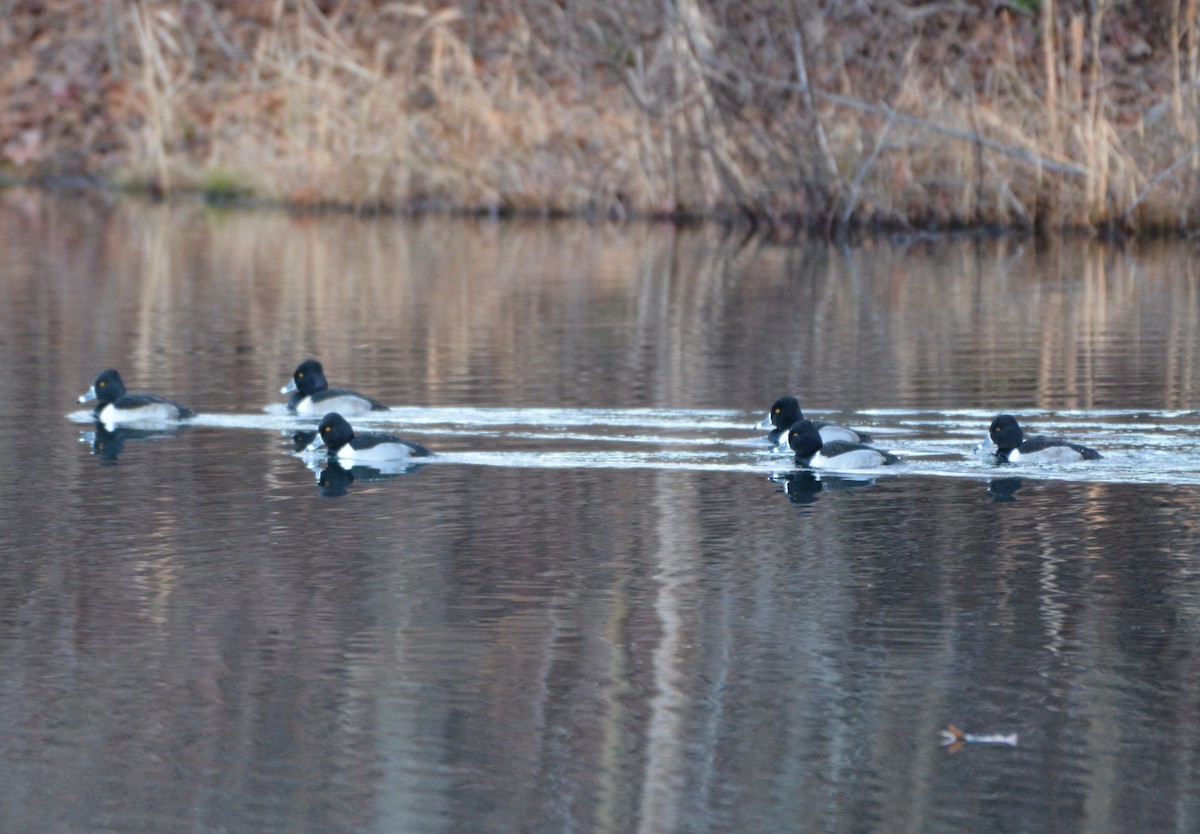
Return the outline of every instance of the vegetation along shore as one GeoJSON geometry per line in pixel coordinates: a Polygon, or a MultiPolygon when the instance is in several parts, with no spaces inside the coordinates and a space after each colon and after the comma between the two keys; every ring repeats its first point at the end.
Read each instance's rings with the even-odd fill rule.
{"type": "Polygon", "coordinates": [[[1200,26],[1196,0],[948,2],[801,0],[511,0],[414,3],[379,0],[9,0],[0,6],[0,177],[7,181],[81,179],[160,194],[199,193],[211,198],[370,211],[446,210],[506,214],[720,218],[837,233],[860,228],[931,229],[986,227],[1144,234],[1189,232],[1200,219],[1200,26]]]}

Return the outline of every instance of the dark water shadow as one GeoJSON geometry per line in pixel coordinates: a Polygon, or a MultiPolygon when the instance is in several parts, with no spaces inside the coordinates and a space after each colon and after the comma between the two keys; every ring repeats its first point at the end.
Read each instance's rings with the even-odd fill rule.
{"type": "Polygon", "coordinates": [[[770,479],[781,486],[783,492],[791,503],[802,505],[814,504],[822,492],[850,492],[862,489],[875,484],[875,478],[868,476],[839,475],[817,472],[810,470],[799,470],[792,472],[771,474],[770,479]]]}
{"type": "Polygon", "coordinates": [[[416,462],[403,464],[384,470],[362,465],[346,468],[335,461],[330,461],[317,471],[317,484],[320,494],[324,497],[342,497],[349,493],[351,485],[356,482],[365,483],[377,483],[391,480],[416,473],[424,465],[416,462]]]}
{"type": "Polygon", "coordinates": [[[164,424],[160,427],[121,427],[109,428],[97,420],[91,431],[80,432],[80,441],[89,444],[92,452],[101,464],[116,464],[127,443],[140,443],[160,440],[166,438],[178,436],[184,427],[164,424]]]}

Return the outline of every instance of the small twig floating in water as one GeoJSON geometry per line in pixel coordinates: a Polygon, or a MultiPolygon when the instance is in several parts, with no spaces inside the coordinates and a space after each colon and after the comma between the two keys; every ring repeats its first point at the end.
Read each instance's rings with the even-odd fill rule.
{"type": "Polygon", "coordinates": [[[986,744],[998,744],[1016,747],[1018,743],[1018,737],[1016,733],[1008,734],[977,734],[967,733],[950,723],[945,730],[941,731],[942,739],[942,746],[949,746],[951,753],[957,752],[964,745],[969,743],[986,744]]]}

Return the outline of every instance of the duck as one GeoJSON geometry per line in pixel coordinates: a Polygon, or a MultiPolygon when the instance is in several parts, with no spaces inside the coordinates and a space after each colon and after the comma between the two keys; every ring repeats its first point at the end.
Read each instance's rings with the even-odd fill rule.
{"type": "Polygon", "coordinates": [[[1062,439],[1043,436],[1034,436],[1026,438],[1016,418],[1010,414],[1000,414],[989,425],[988,438],[997,447],[996,456],[1002,462],[1018,463],[1059,463],[1102,459],[1100,453],[1089,447],[1062,439]]]}
{"type": "Polygon", "coordinates": [[[809,419],[802,419],[790,428],[787,435],[787,443],[794,453],[796,463],[814,468],[836,468],[857,469],[896,464],[900,460],[897,456],[862,443],[841,440],[825,441],[816,424],[809,419]]]}
{"type": "Polygon", "coordinates": [[[373,411],[388,410],[388,406],[376,400],[351,390],[329,387],[321,363],[314,359],[307,359],[295,369],[291,381],[281,388],[280,393],[291,394],[287,407],[289,411],[302,415],[315,415],[336,412],[354,415],[373,411]]]}
{"type": "MultiPolygon", "coordinates": [[[[771,444],[780,444],[786,442],[789,431],[796,423],[805,419],[797,398],[793,396],[782,396],[773,403],[766,417],[757,427],[771,429],[767,439],[771,444]]],[[[812,421],[824,442],[841,441],[856,443],[867,443],[872,438],[866,433],[823,421],[812,421]]]]}
{"type": "Polygon", "coordinates": [[[107,425],[141,422],[160,422],[192,418],[196,416],[192,409],[157,394],[128,394],[118,371],[114,369],[106,369],[97,375],[90,389],[78,398],[79,403],[98,401],[92,412],[96,420],[107,425]]]}
{"type": "Polygon", "coordinates": [[[420,457],[430,457],[434,454],[424,447],[393,435],[380,433],[355,433],[349,422],[340,413],[332,412],[323,416],[318,426],[316,436],[306,450],[311,452],[325,448],[329,456],[348,468],[355,465],[377,466],[420,457]]]}

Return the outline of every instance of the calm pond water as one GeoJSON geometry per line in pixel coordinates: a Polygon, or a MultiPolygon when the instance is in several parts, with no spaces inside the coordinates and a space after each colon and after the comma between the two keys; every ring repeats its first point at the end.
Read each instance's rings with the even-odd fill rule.
{"type": "Polygon", "coordinates": [[[0,417],[0,553],[0,806],[6,830],[323,832],[1200,831],[1200,263],[1191,244],[1113,249],[1016,241],[877,242],[853,249],[782,247],[665,227],[297,217],[10,192],[0,194],[0,417]],[[320,357],[333,384],[362,390],[395,407],[368,422],[429,446],[438,457],[408,474],[340,473],[292,452],[291,434],[313,423],[286,415],[278,389],[305,356],[320,357]],[[905,460],[880,474],[816,478],[768,447],[755,427],[774,398],[791,391],[813,415],[854,421],[905,460]],[[166,393],[201,412],[191,426],[105,435],[74,402],[101,368],[118,367],[131,389],[166,393]],[[1098,463],[1038,467],[998,466],[972,452],[998,410],[1102,450],[1098,463]],[[1017,734],[1017,745],[941,746],[948,724],[973,733],[1017,734]]]}

